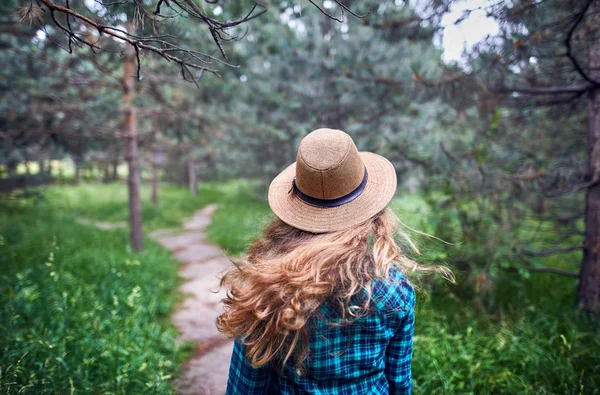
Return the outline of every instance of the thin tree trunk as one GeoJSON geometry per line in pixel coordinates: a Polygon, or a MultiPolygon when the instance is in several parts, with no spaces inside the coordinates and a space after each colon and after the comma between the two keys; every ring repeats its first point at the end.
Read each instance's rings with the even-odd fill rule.
{"type": "Polygon", "coordinates": [[[17,165],[13,162],[11,162],[6,165],[8,176],[9,177],[13,177],[16,175],[16,171],[17,165]]]}
{"type": "MultiPolygon", "coordinates": [[[[133,102],[134,94],[134,72],[135,54],[132,47],[127,46],[125,54],[123,81],[123,105],[125,116],[124,129],[127,136],[128,187],[129,192],[130,237],[132,248],[136,251],[140,251],[143,247],[142,220],[142,216],[140,196],[140,187],[139,164],[136,117],[135,107],[133,102]]],[[[127,29],[128,33],[132,33],[133,27],[131,22],[127,22],[127,29]]]]}
{"type": "Polygon", "coordinates": [[[156,207],[158,203],[158,183],[157,168],[157,164],[158,148],[155,146],[153,146],[151,164],[151,172],[152,179],[151,186],[152,190],[151,199],[154,206],[156,207]]]}
{"type": "Polygon", "coordinates": [[[79,185],[81,180],[81,162],[80,158],[76,157],[74,158],[75,172],[75,185],[79,185]]]}
{"type": "Polygon", "coordinates": [[[97,184],[102,184],[102,181],[101,170],[99,166],[95,166],[93,170],[93,175],[95,176],[97,184]]]}
{"type": "MultiPolygon", "coordinates": [[[[596,314],[600,314],[600,91],[596,89],[590,93],[588,108],[588,164],[586,181],[592,185],[586,189],[585,223],[585,244],[580,274],[580,281],[578,293],[578,303],[582,310],[596,314]]],[[[596,80],[600,80],[600,41],[596,41],[590,48],[590,75],[596,80]]]]}
{"type": "Polygon", "coordinates": [[[104,183],[108,183],[111,181],[111,177],[109,167],[109,163],[107,162],[105,163],[103,163],[104,171],[103,181],[104,183]]]}
{"type": "Polygon", "coordinates": [[[40,158],[39,160],[38,158],[38,174],[44,174],[45,171],[44,166],[44,160],[40,158]]]}
{"type": "Polygon", "coordinates": [[[112,181],[117,181],[118,179],[118,167],[119,163],[118,159],[116,159],[113,161],[112,168],[112,181]]]}
{"type": "Polygon", "coordinates": [[[194,159],[190,159],[188,163],[188,177],[190,192],[191,192],[193,196],[197,196],[198,192],[198,187],[196,171],[196,162],[194,159]]]}

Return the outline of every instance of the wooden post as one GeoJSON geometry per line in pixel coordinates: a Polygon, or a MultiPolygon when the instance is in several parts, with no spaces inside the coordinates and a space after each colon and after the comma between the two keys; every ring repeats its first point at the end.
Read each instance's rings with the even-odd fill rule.
{"type": "MultiPolygon", "coordinates": [[[[123,108],[125,116],[124,123],[124,130],[127,137],[128,186],[129,194],[130,237],[132,248],[136,251],[140,251],[143,247],[142,218],[140,194],[139,159],[138,149],[136,115],[134,102],[135,58],[135,53],[134,48],[128,45],[125,51],[124,70],[122,83],[123,87],[123,108]]],[[[132,22],[127,22],[127,32],[132,34],[133,30],[132,22]]]]}

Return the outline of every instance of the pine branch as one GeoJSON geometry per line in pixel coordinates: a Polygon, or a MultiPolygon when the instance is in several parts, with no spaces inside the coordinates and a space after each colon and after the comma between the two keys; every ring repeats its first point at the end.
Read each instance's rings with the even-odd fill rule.
{"type": "Polygon", "coordinates": [[[583,93],[597,88],[599,88],[589,84],[574,84],[576,85],[540,87],[527,87],[523,88],[517,87],[509,87],[491,88],[490,91],[497,93],[518,93],[534,95],[557,95],[564,94],[583,93]]]}
{"type": "Polygon", "coordinates": [[[547,273],[556,274],[567,277],[574,278],[579,278],[579,273],[572,272],[565,270],[556,268],[544,267],[535,268],[531,267],[506,267],[508,268],[503,268],[504,270],[516,272],[522,271],[526,271],[532,273],[547,273]]]}
{"type": "MultiPolygon", "coordinates": [[[[58,21],[54,16],[55,12],[59,12],[78,20],[89,26],[94,28],[98,31],[100,35],[104,34],[124,41],[135,48],[138,67],[138,79],[141,79],[140,70],[140,59],[139,54],[141,50],[149,51],[159,55],[168,61],[178,63],[182,69],[188,70],[190,68],[209,72],[219,77],[217,70],[210,68],[198,63],[183,58],[172,53],[187,55],[201,63],[210,64],[210,62],[202,59],[209,56],[198,51],[183,48],[168,41],[161,36],[142,37],[136,36],[116,27],[103,25],[69,8],[54,4],[49,0],[38,0],[48,8],[55,24],[68,38],[70,42],[74,41],[80,44],[89,46],[93,50],[102,50],[95,43],[91,43],[82,38],[69,26],[65,26],[58,21]],[[163,45],[163,47],[158,47],[149,43],[158,43],[163,45]]],[[[191,80],[196,80],[192,75],[191,80]]]]}
{"type": "Polygon", "coordinates": [[[585,72],[575,57],[572,52],[571,41],[573,35],[575,31],[578,26],[583,20],[587,11],[594,1],[595,0],[588,0],[586,4],[582,10],[579,14],[575,22],[569,31],[565,40],[565,45],[567,49],[566,55],[569,59],[573,65],[576,70],[581,76],[583,78],[590,83],[596,88],[600,87],[600,82],[593,79],[585,72]]]}
{"type": "Polygon", "coordinates": [[[576,245],[578,246],[562,247],[545,250],[539,251],[524,251],[524,255],[535,257],[545,257],[558,254],[563,253],[575,251],[585,248],[585,245],[576,245]]]}

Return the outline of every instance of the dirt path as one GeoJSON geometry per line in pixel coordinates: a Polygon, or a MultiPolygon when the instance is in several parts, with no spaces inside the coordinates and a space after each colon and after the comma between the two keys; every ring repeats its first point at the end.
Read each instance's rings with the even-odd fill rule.
{"type": "Polygon", "coordinates": [[[193,340],[198,346],[198,350],[188,362],[176,383],[177,391],[182,394],[208,394],[212,395],[224,394],[225,390],[232,347],[231,341],[220,334],[215,327],[215,321],[221,309],[219,302],[224,296],[223,291],[217,293],[219,281],[218,277],[230,266],[230,262],[224,255],[221,249],[206,242],[204,230],[208,225],[216,206],[211,204],[195,214],[184,223],[184,230],[161,230],[152,232],[151,237],[173,252],[175,258],[181,262],[179,273],[185,279],[180,288],[187,296],[173,316],[173,322],[180,332],[179,341],[193,340]]]}

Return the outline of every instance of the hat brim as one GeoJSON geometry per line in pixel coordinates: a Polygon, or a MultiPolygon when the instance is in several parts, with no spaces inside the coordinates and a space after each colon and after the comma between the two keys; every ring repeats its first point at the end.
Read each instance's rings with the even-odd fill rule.
{"type": "Polygon", "coordinates": [[[275,215],[284,222],[296,228],[313,233],[324,233],[348,229],[367,220],[385,208],[395,194],[397,183],[396,175],[394,167],[385,157],[369,152],[359,152],[368,173],[368,180],[364,191],[355,199],[350,202],[337,207],[325,208],[314,206],[303,201],[292,191],[292,182],[295,176],[296,163],[291,164],[276,177],[270,184],[268,195],[268,202],[275,215]]]}

